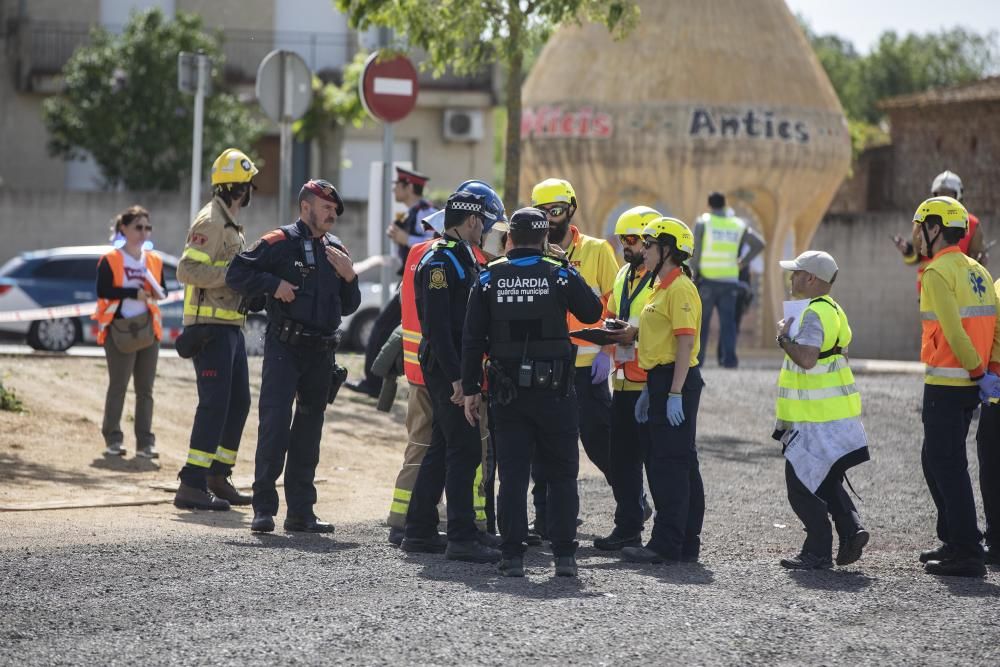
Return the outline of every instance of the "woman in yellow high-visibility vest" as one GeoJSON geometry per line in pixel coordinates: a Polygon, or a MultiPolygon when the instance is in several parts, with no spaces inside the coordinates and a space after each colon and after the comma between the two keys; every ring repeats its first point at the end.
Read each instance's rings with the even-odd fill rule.
{"type": "Polygon", "coordinates": [[[646,563],[697,562],[700,550],[700,538],[705,506],[704,490],[695,445],[697,415],[703,383],[697,360],[702,311],[701,300],[685,263],[693,252],[693,234],[684,222],[673,218],[662,217],[651,222],[643,229],[644,265],[656,278],[652,294],[641,311],[638,328],[629,325],[626,336],[637,339],[639,366],[647,372],[647,385],[636,403],[635,415],[638,422],[649,422],[650,446],[645,459],[647,478],[656,509],[652,532],[647,546],[631,546],[623,548],[623,554],[629,561],[646,563]]]}

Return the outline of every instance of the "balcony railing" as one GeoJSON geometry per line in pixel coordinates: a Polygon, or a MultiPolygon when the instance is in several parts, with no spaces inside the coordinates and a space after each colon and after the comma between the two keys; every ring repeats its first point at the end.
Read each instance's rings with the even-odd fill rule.
{"type": "MultiPolygon", "coordinates": [[[[359,48],[358,34],[353,31],[338,33],[322,33],[279,31],[226,30],[221,32],[221,50],[224,56],[224,78],[228,83],[249,84],[255,81],[258,66],[268,52],[278,48],[294,51],[302,57],[312,71],[325,78],[332,78],[338,75],[346,64],[352,61],[359,48]]],[[[39,86],[38,81],[56,77],[77,48],[90,42],[91,27],[87,25],[37,21],[23,21],[12,26],[9,55],[16,68],[15,77],[21,91],[41,89],[51,93],[51,85],[39,86]]],[[[490,91],[492,86],[492,70],[488,69],[476,75],[459,77],[449,72],[436,79],[428,72],[420,72],[420,85],[429,89],[453,89],[490,91]]]]}

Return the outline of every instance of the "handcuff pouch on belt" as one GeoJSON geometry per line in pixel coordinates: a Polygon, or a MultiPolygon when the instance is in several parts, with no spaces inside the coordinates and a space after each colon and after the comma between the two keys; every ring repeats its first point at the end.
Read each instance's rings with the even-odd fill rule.
{"type": "Polygon", "coordinates": [[[301,335],[304,329],[304,325],[293,320],[287,318],[282,320],[277,329],[276,339],[280,342],[294,346],[298,344],[301,335]]]}

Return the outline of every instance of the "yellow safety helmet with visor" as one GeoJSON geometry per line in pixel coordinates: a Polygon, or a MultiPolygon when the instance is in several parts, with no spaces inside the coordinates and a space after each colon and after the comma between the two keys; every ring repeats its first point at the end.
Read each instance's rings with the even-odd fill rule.
{"type": "Polygon", "coordinates": [[[659,243],[666,237],[673,238],[675,247],[679,250],[690,255],[694,252],[694,237],[692,232],[686,224],[679,219],[663,216],[647,224],[641,233],[650,245],[659,243]]]}
{"type": "Polygon", "coordinates": [[[965,207],[955,198],[944,196],[938,196],[927,199],[921,203],[914,214],[913,222],[917,224],[924,224],[928,217],[935,216],[939,217],[942,227],[968,229],[969,221],[969,214],[965,207]]]}
{"type": "Polygon", "coordinates": [[[577,206],[575,191],[570,183],[564,179],[550,178],[535,185],[532,191],[531,198],[531,205],[534,207],[541,205],[561,203],[571,206],[577,206]]]}
{"type": "Polygon", "coordinates": [[[641,205],[629,209],[622,213],[618,218],[615,226],[614,233],[617,237],[630,235],[641,236],[647,224],[656,219],[663,217],[662,214],[650,207],[641,205]]]}
{"type": "Polygon", "coordinates": [[[212,165],[211,182],[213,186],[231,183],[248,183],[258,173],[258,169],[245,153],[235,148],[228,148],[222,152],[212,165]]]}

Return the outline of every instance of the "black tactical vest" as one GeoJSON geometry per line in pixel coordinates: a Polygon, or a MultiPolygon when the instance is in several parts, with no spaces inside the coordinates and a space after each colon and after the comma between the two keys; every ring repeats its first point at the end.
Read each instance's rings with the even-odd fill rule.
{"type": "Polygon", "coordinates": [[[494,260],[480,276],[480,284],[487,294],[491,319],[489,335],[490,345],[489,355],[492,359],[503,362],[519,362],[523,359],[543,361],[572,358],[572,348],[568,334],[566,301],[563,291],[568,275],[566,265],[559,260],[538,255],[513,259],[502,257],[494,260]]]}

